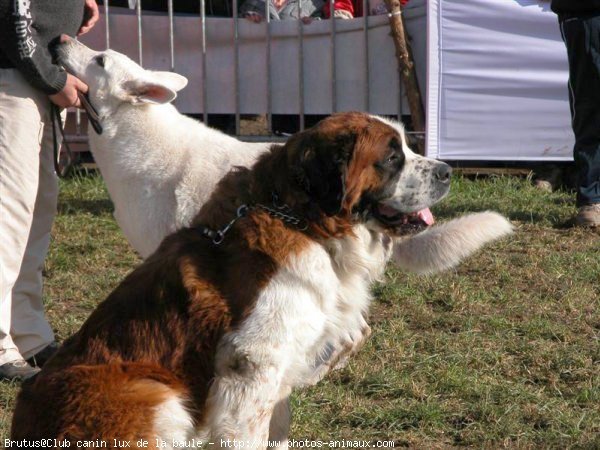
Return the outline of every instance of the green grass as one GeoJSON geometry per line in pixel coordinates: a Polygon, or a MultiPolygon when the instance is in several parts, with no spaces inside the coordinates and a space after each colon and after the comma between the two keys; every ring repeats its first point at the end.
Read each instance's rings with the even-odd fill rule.
{"type": "MultiPolygon", "coordinates": [[[[433,211],[440,220],[479,210],[494,209],[508,216],[518,226],[515,235],[487,248],[452,272],[430,277],[407,275],[389,267],[385,282],[374,287],[376,298],[371,315],[372,337],[347,368],[331,375],[317,386],[296,392],[293,401],[294,413],[292,435],[295,439],[337,439],[394,440],[397,446],[421,448],[445,448],[455,446],[490,448],[600,448],[600,237],[598,233],[567,227],[575,210],[570,192],[545,193],[534,189],[527,180],[509,177],[474,179],[455,177],[451,194],[433,211]]],[[[47,313],[60,341],[75,331],[92,310],[138,262],[111,216],[112,208],[102,181],[95,176],[73,178],[62,182],[59,211],[45,272],[47,313]]],[[[7,435],[18,384],[0,382],[0,437],[7,435]]]]}

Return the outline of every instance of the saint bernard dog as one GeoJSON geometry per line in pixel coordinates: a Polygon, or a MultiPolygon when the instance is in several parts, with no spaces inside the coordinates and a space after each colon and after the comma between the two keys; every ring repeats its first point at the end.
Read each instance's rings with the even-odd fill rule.
{"type": "Polygon", "coordinates": [[[226,174],[190,226],[173,233],[99,305],[77,333],[68,340],[35,378],[25,382],[17,400],[11,431],[12,439],[54,438],[69,441],[102,439],[107,442],[147,440],[150,447],[162,443],[168,447],[197,438],[225,448],[235,439],[255,448],[265,448],[269,439],[285,449],[289,423],[288,396],[293,388],[315,383],[356,350],[366,333],[364,317],[371,301],[370,284],[382,275],[383,264],[365,241],[377,249],[394,250],[390,242],[405,237],[411,244],[399,247],[404,254],[392,256],[422,272],[444,268],[489,241],[511,232],[510,223],[491,211],[469,216],[422,232],[431,221],[428,208],[448,194],[451,171],[449,165],[411,153],[399,128],[384,119],[360,113],[343,113],[329,117],[312,128],[293,136],[285,145],[274,145],[250,168],[240,167],[226,174]]]}

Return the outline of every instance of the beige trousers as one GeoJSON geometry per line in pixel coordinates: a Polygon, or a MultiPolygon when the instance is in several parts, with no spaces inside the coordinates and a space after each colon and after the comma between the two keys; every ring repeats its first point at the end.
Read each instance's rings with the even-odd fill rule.
{"type": "Polygon", "coordinates": [[[16,69],[0,69],[0,365],[22,358],[29,358],[54,340],[53,332],[45,318],[42,297],[42,271],[49,244],[51,227],[56,213],[58,184],[53,164],[53,139],[49,99],[46,95],[30,86],[16,69]]]}

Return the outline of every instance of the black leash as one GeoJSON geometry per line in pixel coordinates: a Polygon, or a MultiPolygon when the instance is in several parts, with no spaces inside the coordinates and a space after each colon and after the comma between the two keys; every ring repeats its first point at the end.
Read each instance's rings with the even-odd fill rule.
{"type": "Polygon", "coordinates": [[[87,94],[80,93],[79,97],[81,104],[85,110],[87,115],[88,121],[92,126],[94,130],[98,135],[102,134],[103,130],[100,120],[99,114],[90,102],[87,94]]]}
{"type": "Polygon", "coordinates": [[[273,208],[262,204],[250,205],[242,204],[237,210],[236,216],[220,230],[213,230],[209,227],[203,226],[201,228],[202,235],[211,240],[214,245],[220,245],[223,241],[227,232],[229,231],[236,221],[245,216],[252,210],[257,209],[262,209],[274,217],[297,227],[301,231],[308,229],[308,224],[305,219],[297,217],[289,206],[285,204],[279,204],[278,196],[273,192],[273,208]]]}
{"type": "MultiPolygon", "coordinates": [[[[59,107],[50,101],[51,109],[51,116],[53,135],[53,141],[54,167],[56,172],[59,177],[66,177],[71,170],[74,161],[73,154],[65,136],[59,107]],[[57,126],[62,137],[62,143],[66,150],[67,158],[65,166],[65,170],[61,170],[60,165],[60,146],[58,140],[57,126]]],[[[98,113],[88,99],[87,94],[79,93],[79,97],[81,104],[85,110],[88,118],[88,122],[90,123],[97,134],[102,134],[103,130],[98,113]]]]}
{"type": "Polygon", "coordinates": [[[60,114],[60,110],[58,106],[51,102],[50,101],[51,111],[51,117],[53,136],[53,159],[55,171],[59,177],[66,177],[72,168],[73,159],[73,155],[69,145],[65,137],[62,121],[60,114]],[[61,170],[60,163],[60,145],[58,141],[57,127],[62,137],[62,142],[66,150],[67,159],[63,170],[61,170]]]}

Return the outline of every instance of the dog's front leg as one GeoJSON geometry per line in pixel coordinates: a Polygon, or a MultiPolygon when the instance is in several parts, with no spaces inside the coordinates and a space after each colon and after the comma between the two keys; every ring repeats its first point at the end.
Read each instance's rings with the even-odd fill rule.
{"type": "Polygon", "coordinates": [[[206,426],[209,430],[213,445],[218,448],[238,448],[267,449],[271,419],[279,400],[278,395],[281,378],[281,370],[274,367],[243,373],[231,373],[215,378],[211,386],[207,403],[206,426]]]}
{"type": "MultiPolygon", "coordinates": [[[[262,291],[251,314],[235,329],[220,339],[215,357],[215,374],[206,403],[205,427],[209,429],[212,442],[223,448],[232,446],[261,449],[269,448],[268,440],[272,416],[277,404],[288,396],[292,388],[302,383],[302,373],[312,349],[324,333],[327,319],[320,306],[323,301],[335,302],[335,293],[315,297],[313,290],[302,289],[307,283],[303,277],[296,278],[286,273],[285,283],[274,283],[262,291]]],[[[280,426],[278,430],[284,441],[288,426],[280,426]]],[[[276,407],[285,413],[284,403],[276,407]]],[[[273,422],[273,431],[277,428],[277,423],[273,422]]]]}
{"type": "Polygon", "coordinates": [[[274,408],[269,427],[269,442],[270,444],[269,449],[280,450],[284,450],[288,448],[288,441],[291,417],[291,408],[289,396],[286,396],[277,402],[274,408]]]}
{"type": "Polygon", "coordinates": [[[474,213],[437,225],[433,226],[425,231],[410,237],[399,239],[395,242],[392,259],[398,268],[415,273],[426,274],[440,272],[454,267],[478,250],[484,245],[509,234],[513,231],[513,227],[506,218],[495,212],[487,211],[486,212],[474,213]]]}

